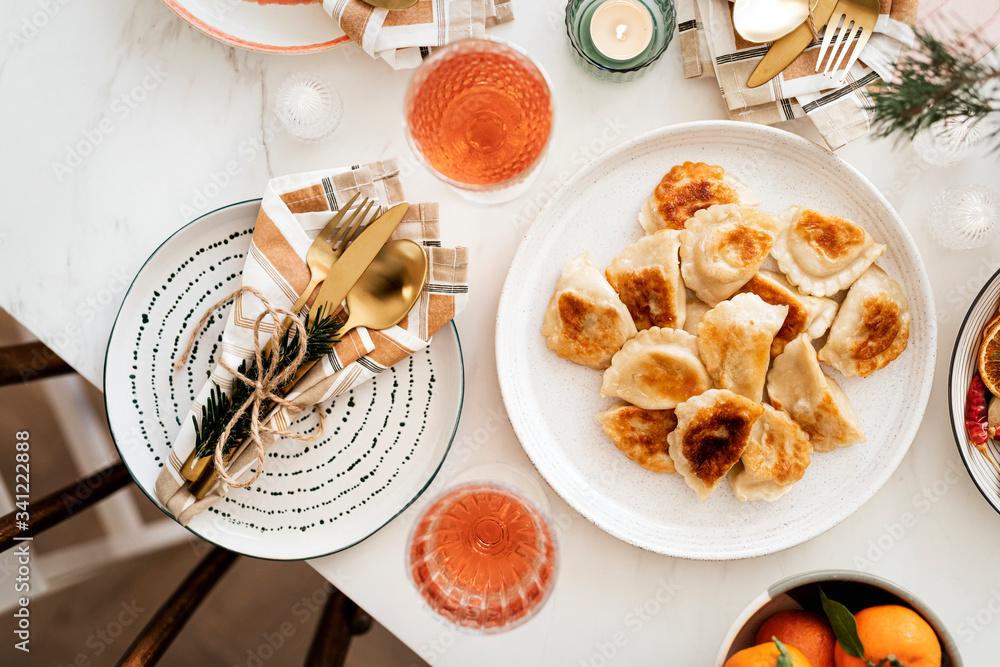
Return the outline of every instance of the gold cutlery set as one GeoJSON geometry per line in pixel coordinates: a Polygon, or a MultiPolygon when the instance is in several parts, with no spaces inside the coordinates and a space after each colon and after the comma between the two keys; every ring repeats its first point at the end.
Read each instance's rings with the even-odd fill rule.
{"type": "MultiPolygon", "coordinates": [[[[826,33],[821,44],[815,71],[824,74],[837,71],[849,50],[853,50],[838,84],[843,84],[844,80],[870,38],[879,15],[879,0],[817,0],[811,7],[811,14],[816,31],[826,27],[826,33]],[[824,68],[824,58],[828,55],[826,63],[824,68]]],[[[814,34],[808,20],[790,33],[774,41],[769,49],[748,80],[748,86],[752,88],[762,85],[776,76],[792,63],[813,41],[814,34]]]]}
{"type": "MultiPolygon", "coordinates": [[[[314,312],[323,307],[335,313],[346,298],[348,315],[340,330],[341,338],[357,326],[378,330],[394,326],[404,318],[419,298],[426,280],[428,259],[420,245],[408,239],[387,241],[410,207],[407,203],[399,204],[372,221],[375,202],[365,199],[352,209],[359,195],[355,195],[319,233],[307,252],[306,261],[310,271],[310,283],[290,310],[300,313],[318,285],[319,290],[309,310],[314,312]]],[[[218,479],[212,455],[197,457],[197,449],[188,456],[180,472],[193,495],[200,500],[214,487],[218,479]]],[[[279,392],[286,396],[294,390],[297,383],[316,362],[301,365],[290,381],[279,392]]],[[[276,335],[289,327],[291,320],[287,317],[276,335]]],[[[236,456],[240,448],[235,447],[226,458],[227,462],[236,456]]]]}

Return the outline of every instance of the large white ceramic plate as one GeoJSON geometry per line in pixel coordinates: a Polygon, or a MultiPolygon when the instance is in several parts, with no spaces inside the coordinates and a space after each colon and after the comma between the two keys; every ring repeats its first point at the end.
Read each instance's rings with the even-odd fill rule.
{"type": "MultiPolygon", "coordinates": [[[[949,409],[952,426],[959,452],[970,475],[983,496],[996,511],[1000,512],[1000,475],[981,452],[974,447],[969,439],[964,420],[967,393],[973,376],[978,372],[978,354],[985,325],[997,312],[1000,301],[1000,270],[989,279],[973,302],[959,331],[952,356],[949,380],[949,409]]],[[[1000,461],[1000,445],[992,439],[986,446],[995,461],[1000,461]]]]}
{"type": "Polygon", "coordinates": [[[324,11],[320,3],[314,2],[294,5],[268,4],[262,5],[250,0],[163,0],[165,4],[181,18],[203,33],[221,42],[259,52],[287,54],[311,53],[330,49],[350,41],[338,24],[324,11]]]}
{"type": "MultiPolygon", "coordinates": [[[[373,380],[321,406],[327,413],[326,437],[309,444],[283,439],[267,450],[265,474],[251,487],[233,490],[188,524],[190,531],[230,550],[257,557],[285,560],[319,557],[352,546],[377,531],[414,501],[432,480],[450,447],[460,415],[464,389],[463,363],[457,332],[453,326],[440,330],[430,346],[380,373],[373,380]]],[[[187,366],[178,373],[171,366],[203,311],[238,286],[260,201],[256,199],[220,209],[191,222],[164,242],[145,263],[125,296],[109,341],[104,377],[107,418],[119,453],[140,488],[162,509],[153,490],[181,422],[213,366],[226,317],[209,319],[187,366]]],[[[318,416],[308,410],[290,428],[303,433],[316,432],[318,416]]]]}
{"type": "Polygon", "coordinates": [[[682,124],[656,130],[608,151],[570,178],[541,210],[522,242],[509,271],[500,302],[497,321],[497,361],[502,394],[515,431],[531,460],[550,485],[575,509],[607,532],[631,544],[664,554],[695,559],[725,560],[762,555],[797,545],[829,529],[861,507],[891,475],[907,451],[923,415],[931,387],[936,347],[936,328],[930,284],[918,252],[901,220],[875,188],[858,172],[832,154],[795,135],[765,126],[717,121],[682,124]],[[688,160],[720,164],[750,186],[767,210],[780,211],[792,204],[806,205],[858,221],[889,248],[878,264],[900,283],[909,300],[912,318],[908,348],[895,362],[866,379],[846,378],[827,368],[847,392],[860,418],[868,442],[844,450],[816,454],[803,480],[777,502],[738,502],[726,482],[703,504],[678,475],[656,475],[627,460],[609,441],[592,415],[615,403],[599,396],[602,373],[564,361],[548,349],[539,327],[562,265],[581,252],[590,249],[595,266],[603,268],[627,245],[643,235],[636,219],[641,204],[670,167],[688,160]]]}

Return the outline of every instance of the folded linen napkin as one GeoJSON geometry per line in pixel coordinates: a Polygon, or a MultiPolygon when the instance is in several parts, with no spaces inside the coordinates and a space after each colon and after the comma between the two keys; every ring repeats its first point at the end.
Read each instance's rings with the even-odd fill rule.
{"type": "Polygon", "coordinates": [[[323,0],[323,7],[339,24],[346,34],[370,55],[384,59],[396,70],[417,67],[431,48],[469,37],[484,37],[486,28],[514,19],[511,0],[420,0],[408,9],[391,11],[373,7],[360,0],[323,0]]]}
{"type": "MultiPolygon", "coordinates": [[[[333,352],[314,366],[296,386],[296,391],[288,396],[295,407],[279,409],[272,418],[271,427],[286,431],[295,414],[362,384],[396,362],[429,345],[432,335],[466,306],[468,295],[468,249],[441,247],[437,203],[413,204],[391,238],[409,238],[421,244],[429,256],[429,279],[417,303],[400,324],[379,332],[358,327],[337,344],[333,352]]],[[[275,178],[267,184],[242,274],[242,285],[257,288],[275,307],[290,308],[310,279],[305,257],[313,239],[336,211],[356,193],[375,199],[386,209],[405,200],[395,159],[365,165],[275,178]]],[[[213,382],[229,392],[234,378],[217,364],[189,410],[155,485],[158,498],[183,526],[228,491],[221,482],[200,502],[187,490],[179,471],[196,444],[192,416],[198,419],[213,382]]],[[[258,298],[244,294],[229,309],[221,346],[222,356],[231,368],[253,355],[253,321],[265,308],[258,298]]],[[[258,460],[252,446],[236,454],[228,470],[230,477],[242,477],[258,460]]],[[[264,435],[261,440],[266,448],[273,444],[274,436],[264,435]]],[[[268,336],[262,335],[260,343],[263,347],[268,336]]]]}
{"type": "Polygon", "coordinates": [[[769,82],[756,88],[747,88],[746,82],[769,48],[770,44],[754,44],[743,39],[733,28],[731,3],[726,0],[678,0],[678,14],[687,18],[678,25],[685,76],[689,78],[714,74],[718,80],[731,119],[770,124],[806,115],[812,118],[830,148],[836,149],[868,132],[873,107],[866,87],[879,79],[890,80],[901,52],[913,44],[918,0],[881,0],[881,11],[871,39],[842,86],[833,86],[830,78],[814,73],[821,41],[816,40],[781,73],[769,82]]]}

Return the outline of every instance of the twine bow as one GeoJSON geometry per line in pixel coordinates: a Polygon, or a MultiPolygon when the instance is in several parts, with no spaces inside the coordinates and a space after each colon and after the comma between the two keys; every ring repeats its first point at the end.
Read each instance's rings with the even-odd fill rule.
{"type": "Polygon", "coordinates": [[[268,413],[276,407],[302,411],[295,403],[284,398],[283,387],[296,373],[301,366],[307,350],[307,331],[304,321],[297,314],[282,308],[275,308],[261,292],[251,286],[242,286],[206,310],[192,332],[186,347],[173,367],[178,371],[184,366],[193,347],[197,333],[216,310],[246,293],[252,294],[263,304],[265,311],[259,314],[253,324],[254,362],[260,370],[258,380],[251,379],[230,366],[220,357],[217,363],[237,380],[252,388],[252,393],[234,413],[216,443],[213,458],[216,470],[221,480],[231,487],[240,488],[249,486],[261,476],[265,464],[263,436],[268,435],[308,442],[318,440],[324,431],[325,415],[318,410],[320,424],[314,435],[304,435],[267,426],[260,418],[266,407],[268,413]],[[257,454],[257,465],[251,477],[243,482],[227,474],[224,454],[231,431],[249,409],[251,422],[249,440],[257,454]],[[289,320],[289,328],[295,327],[297,347],[295,356],[285,368],[278,369],[279,348],[282,326],[282,314],[289,320]],[[264,350],[259,342],[265,316],[273,322],[266,328],[274,330],[268,345],[269,351],[265,366],[264,350]]]}

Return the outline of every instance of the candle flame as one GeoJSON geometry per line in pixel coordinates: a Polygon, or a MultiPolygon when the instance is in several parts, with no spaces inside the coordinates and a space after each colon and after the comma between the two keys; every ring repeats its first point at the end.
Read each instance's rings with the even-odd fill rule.
{"type": "Polygon", "coordinates": [[[620,41],[624,41],[626,38],[626,33],[628,29],[628,26],[624,24],[618,24],[615,29],[616,34],[616,38],[620,41]]]}

